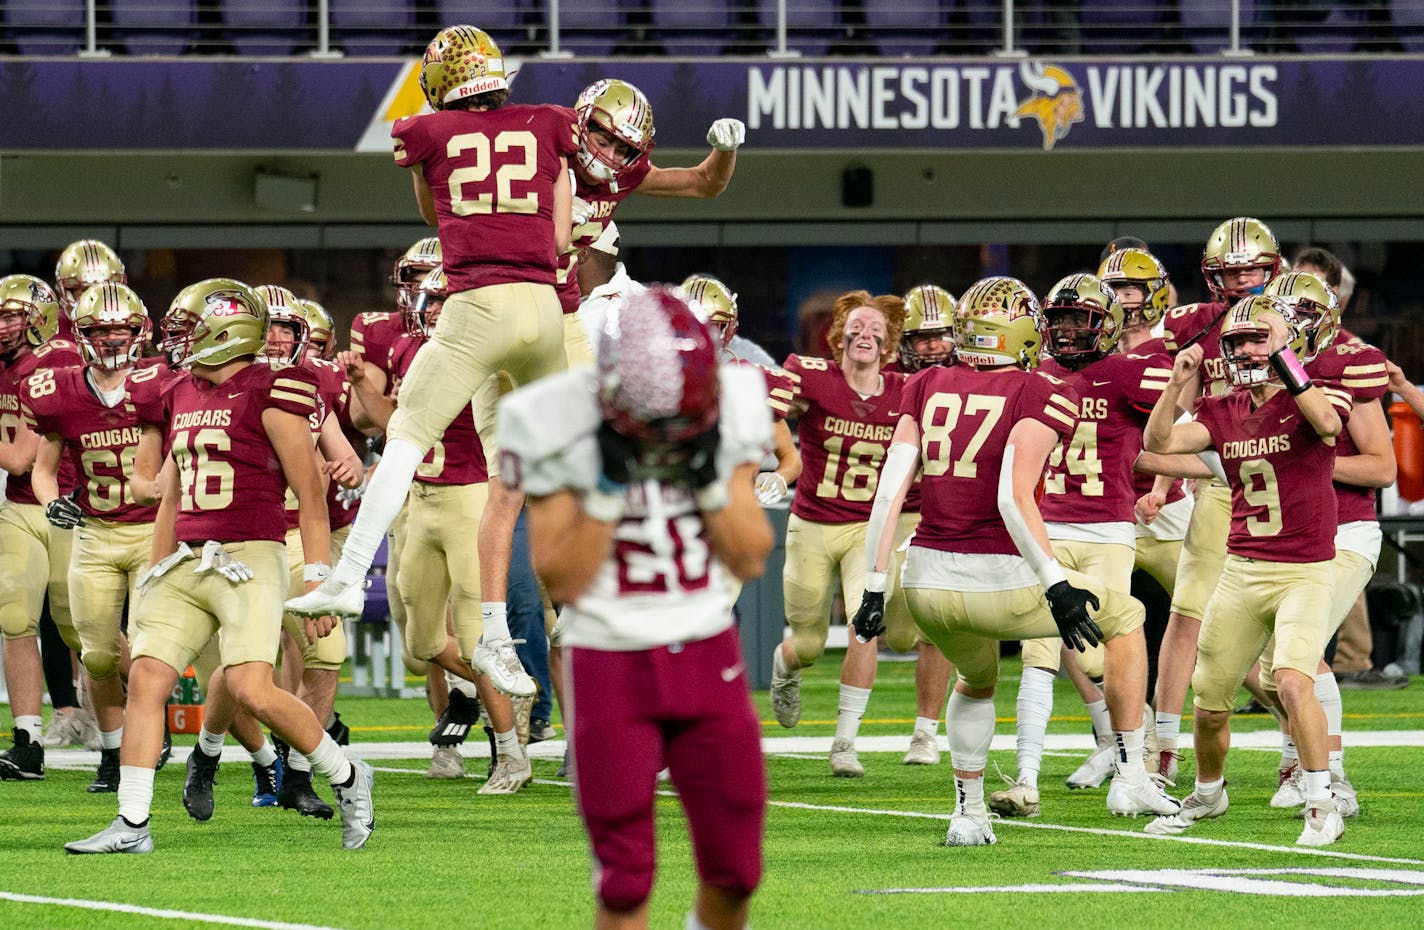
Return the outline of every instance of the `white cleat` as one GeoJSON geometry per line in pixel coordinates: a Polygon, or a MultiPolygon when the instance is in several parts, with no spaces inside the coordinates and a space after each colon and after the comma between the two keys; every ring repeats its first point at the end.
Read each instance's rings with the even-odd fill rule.
{"type": "Polygon", "coordinates": [[[332,786],[334,795],[338,803],[342,825],[342,846],[347,849],[358,849],[364,846],[374,831],[375,821],[373,798],[373,772],[371,766],[363,760],[350,760],[355,775],[350,786],[332,786]]]}
{"type": "Polygon", "coordinates": [[[1098,788],[1113,775],[1113,747],[1100,741],[1098,749],[1071,774],[1065,780],[1068,788],[1076,790],[1098,788]]]}
{"type": "Polygon", "coordinates": [[[935,737],[927,731],[917,729],[913,733],[908,750],[902,759],[904,765],[938,765],[941,760],[941,752],[935,737]]]}
{"type": "Polygon", "coordinates": [[[484,785],[479,788],[477,793],[484,795],[508,795],[517,793],[532,780],[532,767],[526,755],[522,752],[516,756],[502,753],[497,756],[495,768],[484,785]]]}
{"type": "Polygon", "coordinates": [[[1155,835],[1179,835],[1201,820],[1216,818],[1227,812],[1230,803],[1224,788],[1214,797],[1203,798],[1194,791],[1181,803],[1181,808],[1176,814],[1158,817],[1146,825],[1143,832],[1155,835]]]}
{"type": "Polygon", "coordinates": [[[1294,765],[1289,769],[1282,770],[1278,773],[1279,777],[1278,789],[1269,801],[1270,807],[1278,809],[1288,809],[1302,807],[1305,803],[1305,797],[1304,772],[1299,765],[1294,765]]]}
{"type": "Polygon", "coordinates": [[[1327,802],[1325,807],[1310,807],[1305,811],[1303,831],[1296,842],[1297,845],[1317,847],[1331,845],[1343,835],[1344,827],[1342,816],[1333,804],[1327,802]]]}
{"type": "Polygon", "coordinates": [[[987,800],[988,806],[992,811],[1005,817],[1037,817],[1040,813],[1040,795],[1037,787],[1020,780],[1015,782],[1008,788],[991,793],[987,800]]]}
{"type": "Polygon", "coordinates": [[[997,839],[991,825],[991,817],[987,811],[978,812],[956,809],[951,818],[945,840],[945,846],[956,847],[985,846],[997,844],[997,839]]]}
{"type": "Polygon", "coordinates": [[[1346,775],[1342,773],[1332,773],[1331,782],[1331,790],[1334,797],[1336,808],[1342,818],[1350,818],[1357,817],[1361,811],[1356,791],[1346,775]]]}
{"type": "Polygon", "coordinates": [[[522,666],[515,651],[513,639],[486,640],[482,639],[475,648],[471,663],[476,671],[488,676],[497,690],[513,698],[534,696],[538,690],[535,683],[522,666]]]}
{"type": "Polygon", "coordinates": [[[832,774],[836,777],[858,778],[864,776],[865,770],[859,760],[853,740],[846,738],[834,738],[829,757],[832,774]]]}
{"type": "Polygon", "coordinates": [[[801,715],[800,670],[791,671],[785,676],[778,675],[774,660],[770,689],[770,701],[773,712],[779,724],[786,728],[792,728],[796,726],[801,715]]]}
{"type": "Polygon", "coordinates": [[[1114,775],[1108,792],[1106,802],[1109,813],[1115,816],[1125,816],[1136,817],[1142,814],[1155,814],[1161,816],[1170,816],[1178,813],[1182,808],[1182,803],[1171,797],[1154,781],[1144,776],[1138,782],[1130,782],[1124,775],[1114,775]]]}
{"type": "Polygon", "coordinates": [[[147,824],[141,827],[132,827],[120,817],[116,817],[108,827],[88,839],[64,844],[65,851],[72,854],[143,853],[151,853],[154,849],[154,843],[147,824]]]}
{"type": "Polygon", "coordinates": [[[425,776],[430,779],[456,779],[463,778],[465,774],[464,760],[456,746],[439,746],[434,748],[430,765],[425,776]]]}
{"type": "Polygon", "coordinates": [[[55,712],[48,727],[45,731],[41,741],[42,745],[47,748],[80,747],[87,748],[92,729],[97,739],[97,729],[92,723],[93,717],[77,707],[68,714],[55,712]]]}
{"type": "Polygon", "coordinates": [[[351,618],[359,618],[363,613],[365,598],[364,580],[345,585],[340,584],[331,576],[319,586],[300,596],[287,600],[284,605],[285,612],[304,617],[318,617],[335,616],[351,618]]]}

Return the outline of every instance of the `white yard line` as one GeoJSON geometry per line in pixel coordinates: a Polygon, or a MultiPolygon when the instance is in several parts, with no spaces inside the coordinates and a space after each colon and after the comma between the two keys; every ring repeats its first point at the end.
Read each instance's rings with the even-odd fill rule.
{"type": "Polygon", "coordinates": [[[265,920],[224,915],[145,907],[117,902],[67,898],[56,898],[0,891],[0,901],[10,901],[23,904],[35,904],[131,914],[153,918],[269,930],[337,930],[328,926],[265,920]]]}

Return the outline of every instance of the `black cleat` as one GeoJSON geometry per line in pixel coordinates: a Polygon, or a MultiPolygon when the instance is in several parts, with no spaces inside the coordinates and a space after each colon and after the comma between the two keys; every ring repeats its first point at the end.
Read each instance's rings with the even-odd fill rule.
{"type": "Polygon", "coordinates": [[[214,810],[214,801],[213,788],[220,760],[220,756],[210,756],[203,752],[199,746],[195,746],[187,761],[186,775],[182,795],[183,805],[192,818],[200,822],[205,822],[212,817],[214,810]]]}
{"type": "Polygon", "coordinates": [[[120,778],[120,751],[117,747],[113,749],[101,749],[101,758],[98,770],[94,779],[85,790],[90,793],[104,793],[117,792],[120,778]]]}
{"type": "Polygon", "coordinates": [[[334,814],[333,808],[318,796],[313,788],[310,773],[286,768],[277,791],[277,800],[280,808],[298,811],[303,816],[308,816],[331,820],[334,814]]]}
{"type": "Polygon", "coordinates": [[[154,771],[161,771],[171,758],[173,750],[172,736],[167,721],[165,721],[164,735],[161,752],[154,771]]]}
{"type": "Polygon", "coordinates": [[[457,689],[452,689],[449,694],[449,702],[429,734],[429,742],[436,746],[457,746],[464,742],[471,728],[479,718],[480,708],[478,700],[467,696],[457,689]]]}
{"type": "Polygon", "coordinates": [[[16,729],[14,737],[15,741],[13,747],[0,755],[0,780],[42,780],[44,776],[44,746],[38,742],[32,742],[27,731],[16,729]]]}
{"type": "Polygon", "coordinates": [[[325,730],[337,744],[343,746],[349,745],[350,741],[350,727],[342,722],[339,712],[333,712],[333,721],[325,730]]]}
{"type": "Polygon", "coordinates": [[[487,738],[490,750],[490,756],[487,773],[487,777],[492,777],[494,773],[499,755],[499,750],[497,741],[492,726],[486,725],[482,728],[487,738]]]}

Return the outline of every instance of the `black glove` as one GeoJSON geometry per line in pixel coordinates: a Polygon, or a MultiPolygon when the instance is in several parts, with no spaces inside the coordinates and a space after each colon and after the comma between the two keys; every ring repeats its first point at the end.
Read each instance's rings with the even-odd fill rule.
{"type": "Polygon", "coordinates": [[[710,486],[717,480],[717,454],[720,443],[720,433],[718,425],[715,421],[709,429],[689,441],[689,453],[686,465],[689,483],[694,491],[710,486]]]}
{"type": "Polygon", "coordinates": [[[1089,604],[1096,611],[1100,605],[1097,597],[1090,591],[1073,587],[1066,580],[1058,582],[1045,591],[1053,617],[1064,642],[1068,647],[1084,653],[1089,647],[1096,646],[1103,640],[1103,634],[1087,611],[1089,604]]]}
{"type": "Polygon", "coordinates": [[[78,492],[74,491],[69,496],[57,498],[45,506],[46,519],[54,526],[61,529],[71,529],[84,523],[83,512],[75,499],[78,492]]]}
{"type": "Polygon", "coordinates": [[[861,604],[854,617],[852,623],[856,638],[860,643],[866,643],[885,632],[886,628],[884,621],[885,609],[885,594],[881,592],[864,591],[861,604]]]}
{"type": "Polygon", "coordinates": [[[597,437],[602,463],[602,476],[607,483],[621,487],[629,484],[638,461],[639,451],[636,441],[616,431],[609,422],[603,421],[599,428],[597,437]]]}

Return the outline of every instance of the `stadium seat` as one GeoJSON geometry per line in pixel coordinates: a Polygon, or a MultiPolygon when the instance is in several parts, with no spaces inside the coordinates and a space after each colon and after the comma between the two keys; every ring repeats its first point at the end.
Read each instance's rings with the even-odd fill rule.
{"type": "Polygon", "coordinates": [[[606,56],[628,35],[624,0],[580,0],[576,3],[560,4],[560,50],[583,56],[606,56]]]}
{"type": "Polygon", "coordinates": [[[280,56],[296,54],[300,46],[311,47],[312,39],[307,30],[307,12],[304,5],[276,0],[224,0],[221,4],[222,20],[226,29],[228,39],[239,54],[254,56],[280,56]]]}
{"type": "Polygon", "coordinates": [[[72,54],[84,47],[85,21],[85,0],[7,0],[0,6],[10,38],[18,53],[24,55],[53,55],[72,54]]]}
{"type": "MultiPolygon", "coordinates": [[[[838,4],[824,0],[786,0],[787,48],[800,52],[804,55],[823,55],[839,34],[838,4]]],[[[759,0],[758,23],[772,38],[771,47],[775,48],[774,36],[777,24],[777,0],[759,0]]]]}
{"type": "Polygon", "coordinates": [[[1331,9],[1326,17],[1291,28],[1289,32],[1299,50],[1304,53],[1333,54],[1346,54],[1352,52],[1367,30],[1366,10],[1357,3],[1349,7],[1341,5],[1331,9]]]}
{"type": "Polygon", "coordinates": [[[1419,53],[1424,51],[1424,0],[1392,0],[1390,15],[1396,37],[1406,51],[1419,53]]]}
{"type": "Polygon", "coordinates": [[[124,50],[131,54],[144,55],[177,55],[185,52],[195,37],[198,11],[195,0],[111,0],[110,5],[114,35],[124,50]]]}
{"type": "Polygon", "coordinates": [[[945,29],[944,12],[938,0],[864,0],[863,9],[868,32],[882,55],[893,56],[909,55],[913,56],[933,54],[940,42],[945,29]]]}
{"type": "Polygon", "coordinates": [[[1080,16],[1081,44],[1084,53],[1105,55],[1142,52],[1146,46],[1155,45],[1162,37],[1162,25],[1165,14],[1165,0],[1096,0],[1083,6],[1080,16]]]}
{"type": "Polygon", "coordinates": [[[329,6],[332,45],[339,45],[347,55],[376,56],[394,56],[403,54],[408,47],[429,39],[418,35],[415,29],[415,9],[412,0],[331,0],[329,6]]]}
{"type": "MultiPolygon", "coordinates": [[[[1205,54],[1215,54],[1228,47],[1230,42],[1231,0],[1197,0],[1193,2],[1178,4],[1183,35],[1197,52],[1205,54]]],[[[1255,5],[1253,0],[1240,0],[1241,40],[1242,47],[1250,47],[1256,21],[1255,5]]]]}
{"type": "Polygon", "coordinates": [[[503,46],[521,40],[524,35],[526,14],[530,8],[530,0],[441,0],[434,5],[441,27],[458,24],[468,24],[484,30],[503,46]]]}
{"type": "Polygon", "coordinates": [[[677,56],[717,55],[735,25],[730,0],[700,0],[696,3],[689,3],[684,0],[652,0],[650,7],[652,34],[667,54],[677,56]]]}

